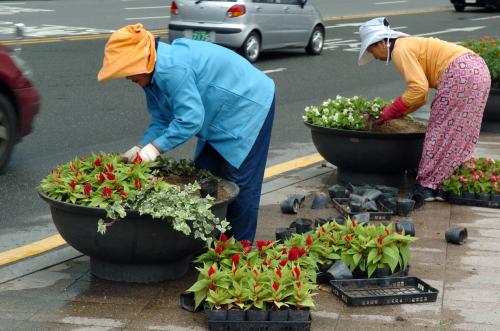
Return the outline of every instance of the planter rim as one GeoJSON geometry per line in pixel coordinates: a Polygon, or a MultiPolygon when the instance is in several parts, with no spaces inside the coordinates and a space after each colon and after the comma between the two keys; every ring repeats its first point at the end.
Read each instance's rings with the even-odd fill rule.
{"type": "MultiPolygon", "coordinates": [[[[38,190],[39,196],[51,205],[58,207],[58,208],[68,210],[68,209],[75,210],[83,211],[90,214],[90,213],[98,215],[106,214],[105,208],[96,207],[92,207],[69,203],[53,199],[48,196],[42,191],[38,190]]],[[[213,205],[212,208],[219,205],[232,202],[236,198],[239,193],[239,189],[238,185],[230,181],[221,178],[221,183],[226,190],[231,196],[230,198],[223,200],[216,201],[213,205]]],[[[141,216],[138,211],[130,209],[125,209],[127,215],[134,216],[141,216]]],[[[141,215],[144,216],[149,216],[147,215],[141,215]]]]}
{"type": "Polygon", "coordinates": [[[364,131],[352,130],[333,128],[329,128],[318,126],[305,122],[303,123],[313,131],[316,131],[322,133],[340,135],[338,136],[357,137],[375,138],[384,139],[393,139],[395,138],[404,140],[409,139],[419,138],[425,136],[425,133],[384,133],[364,131]]]}

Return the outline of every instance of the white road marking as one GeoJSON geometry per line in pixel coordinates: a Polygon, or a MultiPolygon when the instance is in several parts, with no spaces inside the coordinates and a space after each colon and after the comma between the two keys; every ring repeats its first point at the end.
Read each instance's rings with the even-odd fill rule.
{"type": "Polygon", "coordinates": [[[483,29],[487,26],[478,26],[474,27],[454,28],[452,28],[444,30],[426,33],[420,34],[416,34],[413,36],[428,36],[433,35],[450,33],[455,32],[470,32],[482,29],[483,29]]]}
{"type": "Polygon", "coordinates": [[[266,74],[277,72],[285,71],[287,69],[285,68],[276,68],[278,69],[273,69],[262,71],[266,74]]]}
{"type": "Polygon", "coordinates": [[[331,26],[327,26],[324,28],[329,29],[334,28],[351,27],[356,27],[360,26],[365,22],[360,22],[356,23],[348,23],[336,24],[331,26]]]}
{"type": "Polygon", "coordinates": [[[478,18],[468,19],[471,21],[476,21],[485,20],[496,19],[500,18],[500,15],[496,15],[498,16],[491,16],[478,18]]]}
{"type": "Polygon", "coordinates": [[[55,10],[46,9],[26,8],[16,7],[6,6],[2,4],[0,4],[0,15],[11,15],[21,13],[45,12],[52,12],[55,10]]]}
{"type": "MultiPolygon", "coordinates": [[[[24,33],[25,37],[41,37],[64,36],[89,35],[107,33],[111,33],[115,30],[93,29],[95,28],[81,27],[62,26],[54,25],[47,25],[43,25],[35,26],[26,26],[24,33]]],[[[11,23],[9,22],[0,22],[0,34],[13,34],[13,27],[9,24],[3,24],[6,23],[11,23]]]]}
{"type": "Polygon", "coordinates": [[[126,10],[134,10],[151,9],[158,9],[165,8],[169,8],[172,6],[154,6],[150,7],[133,7],[123,8],[126,10]]]}
{"type": "Polygon", "coordinates": [[[170,18],[170,16],[157,16],[155,17],[145,17],[129,18],[125,18],[125,20],[136,20],[138,21],[148,19],[157,19],[170,18]]]}
{"type": "Polygon", "coordinates": [[[406,3],[409,1],[391,1],[387,2],[379,2],[373,3],[376,5],[382,5],[393,4],[406,3]]]}

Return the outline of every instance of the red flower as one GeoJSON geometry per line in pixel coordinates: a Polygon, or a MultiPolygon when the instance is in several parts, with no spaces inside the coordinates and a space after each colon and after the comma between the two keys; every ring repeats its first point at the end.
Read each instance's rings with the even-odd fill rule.
{"type": "Polygon", "coordinates": [[[92,191],[92,187],[90,183],[86,183],[83,188],[83,191],[84,195],[90,195],[92,191]]]}
{"type": "Polygon", "coordinates": [[[306,255],[306,251],[305,248],[301,248],[299,251],[299,257],[302,257],[305,253],[306,255]]]}
{"type": "Polygon", "coordinates": [[[351,227],[356,227],[357,225],[356,221],[353,219],[352,218],[352,222],[351,227]]]}
{"type": "Polygon", "coordinates": [[[276,270],[276,274],[280,279],[282,277],[282,273],[280,269],[278,267],[276,270]]]}
{"type": "Polygon", "coordinates": [[[299,278],[301,273],[299,267],[297,266],[296,265],[293,269],[293,273],[294,273],[297,279],[299,278]]]}
{"type": "Polygon", "coordinates": [[[289,251],[288,256],[288,260],[293,261],[297,260],[299,256],[299,249],[297,248],[291,248],[289,251]]]}
{"type": "Polygon", "coordinates": [[[107,187],[106,186],[103,190],[102,195],[106,197],[110,197],[113,193],[112,189],[111,189],[107,187]]]}
{"type": "Polygon", "coordinates": [[[243,240],[242,242],[241,240],[241,244],[243,247],[247,247],[251,245],[251,242],[248,240],[243,240]]]}
{"type": "Polygon", "coordinates": [[[298,289],[300,289],[301,285],[301,283],[299,282],[296,283],[298,289]]]}
{"type": "Polygon", "coordinates": [[[281,252],[283,255],[287,254],[287,252],[286,248],[283,248],[281,252]]]}
{"type": "Polygon", "coordinates": [[[377,239],[377,243],[381,245],[383,242],[383,240],[382,236],[379,236],[377,239]]]}
{"type": "Polygon", "coordinates": [[[120,195],[122,198],[126,198],[128,194],[125,190],[121,189],[120,191],[120,195]]]}
{"type": "Polygon", "coordinates": [[[138,152],[134,158],[133,157],[132,163],[137,164],[138,164],[142,163],[142,159],[139,154],[138,152]]]}
{"type": "Polygon", "coordinates": [[[222,242],[226,242],[227,240],[227,235],[226,237],[225,233],[222,233],[220,237],[220,241],[222,242]]]}
{"type": "Polygon", "coordinates": [[[135,185],[136,189],[141,189],[142,185],[141,181],[139,180],[141,179],[136,179],[135,181],[135,185]]]}
{"type": "Polygon", "coordinates": [[[312,235],[308,235],[306,239],[306,244],[309,246],[313,244],[313,240],[311,236],[312,235]]]}
{"type": "Polygon", "coordinates": [[[110,164],[107,164],[107,169],[108,167],[109,172],[113,172],[114,171],[114,167],[112,163],[108,163],[110,164]]]}
{"type": "Polygon", "coordinates": [[[326,231],[324,227],[322,225],[321,230],[321,232],[325,233],[326,231]]]}
{"type": "Polygon", "coordinates": [[[258,250],[261,251],[263,247],[265,247],[271,244],[271,241],[268,240],[264,242],[265,241],[260,240],[257,240],[256,243],[258,247],[258,250]]]}
{"type": "Polygon", "coordinates": [[[402,235],[402,229],[400,229],[396,232],[400,235],[402,235]]]}
{"type": "Polygon", "coordinates": [[[223,251],[223,247],[221,245],[217,245],[215,249],[215,252],[220,255],[223,251]]]}
{"type": "Polygon", "coordinates": [[[377,250],[377,254],[379,254],[379,256],[382,252],[382,248],[378,247],[377,250]]]}
{"type": "Polygon", "coordinates": [[[238,264],[240,260],[240,256],[239,254],[235,254],[233,255],[232,256],[232,261],[234,265],[238,265],[238,264]]]}
{"type": "Polygon", "coordinates": [[[252,271],[256,277],[260,274],[259,273],[257,270],[253,269],[252,271]]]}
{"type": "Polygon", "coordinates": [[[76,184],[74,180],[72,180],[70,184],[70,187],[74,190],[75,190],[76,184]]]}
{"type": "Polygon", "coordinates": [[[273,285],[272,286],[275,291],[277,291],[279,288],[279,284],[277,282],[273,282],[273,285]]]}
{"type": "Polygon", "coordinates": [[[107,172],[107,176],[108,180],[113,180],[115,179],[115,175],[113,173],[109,172],[108,174],[107,172]]]}
{"type": "Polygon", "coordinates": [[[344,238],[346,241],[350,241],[352,239],[350,235],[348,234],[347,235],[346,234],[344,238]]]}
{"type": "Polygon", "coordinates": [[[208,271],[208,276],[211,277],[216,272],[213,266],[211,266],[208,271]]]}
{"type": "Polygon", "coordinates": [[[94,162],[94,166],[97,167],[101,166],[102,162],[103,161],[99,158],[98,160],[97,158],[94,162]]]}
{"type": "Polygon", "coordinates": [[[385,229],[386,235],[389,235],[390,233],[391,232],[387,229],[385,229]]]}
{"type": "Polygon", "coordinates": [[[105,177],[103,173],[101,172],[100,171],[99,178],[99,183],[103,183],[105,181],[105,177]]]}
{"type": "Polygon", "coordinates": [[[280,264],[283,268],[287,263],[287,259],[282,259],[280,263],[280,264]]]}
{"type": "Polygon", "coordinates": [[[251,252],[252,251],[252,247],[250,246],[246,247],[245,247],[243,251],[243,252],[247,254],[251,252]]]}

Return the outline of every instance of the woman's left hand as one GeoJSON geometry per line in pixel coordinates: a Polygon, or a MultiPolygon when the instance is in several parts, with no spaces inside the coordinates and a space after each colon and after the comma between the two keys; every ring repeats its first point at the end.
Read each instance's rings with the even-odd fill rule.
{"type": "Polygon", "coordinates": [[[404,116],[408,111],[409,110],[402,100],[399,96],[394,102],[384,107],[381,113],[379,118],[376,122],[376,124],[380,125],[390,120],[400,118],[404,116]]]}

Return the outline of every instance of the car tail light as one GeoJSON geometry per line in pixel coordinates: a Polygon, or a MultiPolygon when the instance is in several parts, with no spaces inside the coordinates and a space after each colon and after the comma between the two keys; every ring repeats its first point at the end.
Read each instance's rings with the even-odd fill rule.
{"type": "Polygon", "coordinates": [[[177,15],[178,13],[178,7],[175,1],[172,1],[170,9],[171,15],[177,15]]]}
{"type": "Polygon", "coordinates": [[[243,15],[246,13],[246,9],[244,5],[234,5],[230,8],[229,8],[226,14],[226,16],[231,17],[238,17],[243,15]]]}

